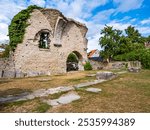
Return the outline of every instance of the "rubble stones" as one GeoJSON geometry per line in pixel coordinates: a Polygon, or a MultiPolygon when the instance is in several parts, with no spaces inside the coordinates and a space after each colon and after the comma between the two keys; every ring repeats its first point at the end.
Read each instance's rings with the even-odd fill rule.
{"type": "Polygon", "coordinates": [[[117,75],[112,72],[104,71],[106,72],[97,72],[96,75],[97,80],[101,79],[108,80],[113,78],[116,77],[116,76],[117,75]]]}
{"type": "Polygon", "coordinates": [[[130,72],[134,72],[136,73],[140,72],[141,68],[135,67],[130,67],[132,68],[128,68],[129,73],[130,72]]]}

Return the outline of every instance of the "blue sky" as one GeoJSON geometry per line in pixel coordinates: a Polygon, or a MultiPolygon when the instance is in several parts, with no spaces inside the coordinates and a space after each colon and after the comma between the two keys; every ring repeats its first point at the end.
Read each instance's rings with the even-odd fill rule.
{"type": "Polygon", "coordinates": [[[140,33],[144,36],[146,36],[150,35],[150,0],[0,0],[0,41],[7,40],[8,38],[7,33],[8,35],[8,25],[10,24],[11,20],[15,14],[17,14],[20,10],[24,9],[30,5],[37,5],[43,7],[50,8],[54,8],[60,10],[64,15],[68,17],[73,18],[81,22],[86,24],[88,28],[89,29],[87,34],[88,42],[88,48],[89,50],[96,49],[96,48],[100,49],[100,46],[98,44],[98,40],[100,36],[100,31],[105,25],[106,24],[112,26],[117,29],[123,30],[129,26],[130,25],[131,25],[138,29],[140,33]]]}

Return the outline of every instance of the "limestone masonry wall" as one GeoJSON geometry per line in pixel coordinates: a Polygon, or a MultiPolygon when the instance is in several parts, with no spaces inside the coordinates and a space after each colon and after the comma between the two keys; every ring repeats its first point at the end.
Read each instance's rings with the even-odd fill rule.
{"type": "Polygon", "coordinates": [[[34,10],[28,22],[30,25],[26,28],[26,32],[24,38],[23,43],[18,44],[18,45],[12,57],[4,61],[5,60],[0,60],[0,66],[1,64],[0,73],[1,77],[25,77],[41,75],[50,75],[57,74],[66,73],[66,63],[68,55],[72,52],[75,52],[78,56],[79,54],[79,70],[83,70],[83,65],[82,63],[87,60],[87,54],[86,50],[87,46],[87,40],[85,36],[87,31],[87,30],[86,26],[80,23],[70,19],[68,19],[62,15],[62,13],[57,10],[51,9],[47,9],[37,10],[38,9],[34,10]],[[50,35],[49,36],[50,42],[49,49],[45,49],[39,48],[40,33],[43,29],[48,31],[50,35]],[[9,70],[11,74],[6,73],[2,73],[4,69],[5,71],[9,70]]]}

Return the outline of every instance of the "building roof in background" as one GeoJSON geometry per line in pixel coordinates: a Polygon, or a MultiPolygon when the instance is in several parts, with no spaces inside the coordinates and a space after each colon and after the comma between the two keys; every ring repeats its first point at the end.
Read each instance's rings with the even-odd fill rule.
{"type": "Polygon", "coordinates": [[[103,58],[101,57],[92,57],[88,59],[91,60],[99,62],[102,62],[103,60],[103,58]]]}
{"type": "Polygon", "coordinates": [[[97,50],[96,48],[95,50],[91,50],[88,54],[88,58],[90,58],[97,50]]]}

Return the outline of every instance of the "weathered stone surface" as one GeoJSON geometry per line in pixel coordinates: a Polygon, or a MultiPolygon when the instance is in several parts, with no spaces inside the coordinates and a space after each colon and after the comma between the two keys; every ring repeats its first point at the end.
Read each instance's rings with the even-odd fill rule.
{"type": "Polygon", "coordinates": [[[135,67],[130,67],[132,68],[128,68],[129,73],[130,72],[134,72],[136,73],[140,72],[141,68],[135,67]]]}
{"type": "Polygon", "coordinates": [[[20,78],[25,77],[25,74],[20,71],[16,71],[15,74],[16,72],[16,78],[20,78]]]}
{"type": "Polygon", "coordinates": [[[32,94],[30,94],[24,97],[28,100],[34,99],[36,97],[32,94]]]}
{"type": "MultiPolygon", "coordinates": [[[[86,53],[87,43],[86,34],[88,29],[87,28],[84,24],[78,22],[72,19],[66,18],[60,11],[52,9],[36,9],[29,15],[31,15],[27,22],[28,22],[29,26],[26,28],[24,38],[22,43],[18,44],[13,55],[12,59],[6,61],[8,62],[7,66],[6,68],[6,63],[2,62],[0,62],[0,66],[5,66],[3,67],[7,70],[4,74],[5,77],[30,77],[41,75],[50,75],[66,73],[67,68],[66,63],[67,58],[69,54],[73,52],[77,55],[79,59],[79,63],[78,64],[79,70],[84,70],[82,62],[87,60],[87,51],[86,53]],[[49,38],[50,44],[48,49],[43,49],[39,48],[39,43],[41,34],[45,31],[46,29],[49,34],[49,38]],[[14,73],[12,73],[12,72],[14,68],[14,73]],[[55,45],[59,45],[60,46],[55,46],[55,45]]],[[[3,69],[1,68],[0,68],[1,71],[3,69]]]]}
{"type": "Polygon", "coordinates": [[[72,102],[73,101],[80,99],[80,96],[78,94],[74,93],[71,93],[64,95],[59,98],[58,101],[60,104],[67,104],[72,102]]]}
{"type": "Polygon", "coordinates": [[[10,70],[6,71],[8,70],[4,71],[3,77],[6,78],[15,78],[15,71],[8,71],[10,70]]]}
{"type": "Polygon", "coordinates": [[[125,64],[120,62],[115,62],[117,63],[113,63],[112,66],[113,69],[120,69],[125,67],[125,64]]]}
{"type": "Polygon", "coordinates": [[[76,88],[80,88],[88,86],[93,85],[94,82],[87,82],[85,83],[81,83],[77,85],[73,86],[76,88]]]}
{"type": "Polygon", "coordinates": [[[89,82],[82,83],[75,85],[74,84],[74,88],[80,88],[85,87],[96,84],[101,83],[105,81],[107,81],[102,79],[100,80],[96,80],[89,82]]]}
{"type": "Polygon", "coordinates": [[[24,93],[22,93],[16,96],[10,95],[9,95],[6,97],[1,97],[0,99],[0,103],[4,103],[11,102],[19,101],[26,100],[26,96],[30,93],[26,92],[24,93]]]}
{"type": "MultiPolygon", "coordinates": [[[[2,103],[18,101],[30,100],[35,98],[38,97],[45,97],[51,94],[61,93],[62,92],[66,92],[70,91],[75,90],[75,88],[87,87],[88,86],[100,83],[105,81],[107,80],[95,80],[91,82],[82,83],[74,86],[67,86],[69,87],[61,86],[56,88],[44,89],[35,90],[34,92],[30,93],[25,92],[25,93],[20,94],[17,96],[10,95],[10,96],[5,97],[1,97],[0,99],[0,103],[2,103]]],[[[61,104],[64,104],[71,101],[75,100],[79,98],[76,93],[70,93],[67,95],[63,96],[56,100],[45,100],[46,103],[47,101],[47,103],[52,105],[53,106],[61,104]],[[71,99],[66,99],[69,98],[71,99]]],[[[94,88],[90,88],[92,89],[87,89],[88,92],[88,90],[91,91],[95,92],[97,91],[101,91],[99,90],[101,89],[97,90],[94,88]]]]}
{"type": "Polygon", "coordinates": [[[81,97],[77,94],[73,92],[66,94],[57,99],[51,100],[44,100],[42,101],[52,106],[56,106],[64,104],[68,104],[76,100],[79,100],[80,98],[81,97]]]}
{"type": "Polygon", "coordinates": [[[116,77],[116,76],[117,75],[112,72],[104,71],[106,72],[98,72],[96,73],[96,77],[98,80],[101,79],[105,79],[106,80],[116,77]]]}
{"type": "Polygon", "coordinates": [[[98,93],[102,91],[103,90],[96,88],[88,88],[85,90],[89,92],[98,93]]]}
{"type": "Polygon", "coordinates": [[[46,93],[49,94],[53,94],[61,92],[66,92],[72,90],[74,90],[74,88],[70,86],[66,87],[62,86],[61,87],[53,88],[47,90],[46,93]]]}
{"type": "Polygon", "coordinates": [[[32,77],[40,75],[39,74],[39,73],[34,71],[31,71],[27,72],[26,78],[27,77],[32,77]]]}

